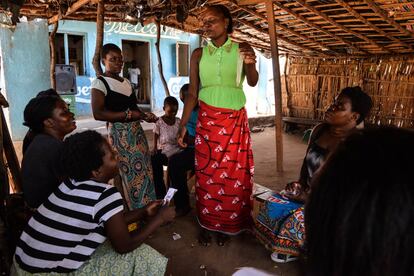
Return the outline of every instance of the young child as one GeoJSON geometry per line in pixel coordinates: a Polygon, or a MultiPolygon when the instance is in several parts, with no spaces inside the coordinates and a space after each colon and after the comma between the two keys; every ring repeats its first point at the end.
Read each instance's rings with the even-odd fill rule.
{"type": "Polygon", "coordinates": [[[161,199],[166,195],[166,190],[163,175],[163,165],[168,165],[168,161],[171,156],[177,153],[181,150],[177,142],[178,126],[179,128],[180,119],[176,117],[178,109],[178,103],[177,99],[171,96],[165,97],[163,109],[165,113],[155,124],[153,131],[154,133],[154,144],[153,148],[152,163],[154,178],[154,182],[157,199],[161,199]]]}
{"type": "Polygon", "coordinates": [[[162,224],[173,220],[176,211],[171,207],[161,207],[161,201],[154,201],[143,208],[123,213],[123,204],[121,196],[115,187],[106,183],[117,174],[118,170],[116,157],[110,145],[101,135],[94,131],[87,131],[69,136],[63,143],[61,159],[62,168],[71,179],[62,183],[58,187],[38,209],[30,220],[18,243],[11,275],[26,275],[30,273],[70,273],[76,275],[118,275],[122,270],[122,275],[164,275],[167,259],[149,246],[143,244],[144,240],[162,224]],[[148,220],[146,226],[136,233],[129,233],[127,225],[144,219],[148,220]],[[104,243],[108,237],[110,243],[104,243]]]}
{"type": "MultiPolygon", "coordinates": [[[[191,210],[189,199],[189,193],[187,183],[187,172],[190,170],[194,170],[195,155],[194,144],[196,129],[196,125],[198,114],[198,106],[196,106],[192,112],[190,119],[186,125],[187,131],[187,135],[185,141],[187,145],[185,149],[171,157],[168,164],[171,183],[171,187],[177,189],[177,192],[174,197],[174,201],[176,209],[177,216],[183,216],[190,212],[191,210]]],[[[180,100],[184,103],[188,93],[189,84],[184,84],[180,90],[180,100]]]]}

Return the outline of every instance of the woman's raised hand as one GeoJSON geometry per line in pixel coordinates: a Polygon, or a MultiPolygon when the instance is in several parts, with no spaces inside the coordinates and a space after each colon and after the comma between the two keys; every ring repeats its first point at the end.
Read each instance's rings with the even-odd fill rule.
{"type": "Polygon", "coordinates": [[[177,138],[177,142],[180,147],[185,148],[188,146],[187,143],[184,142],[184,138],[187,131],[187,130],[185,126],[180,126],[178,132],[177,138]]]}
{"type": "Polygon", "coordinates": [[[240,54],[242,57],[245,64],[255,64],[256,62],[256,56],[254,51],[252,47],[246,43],[243,43],[239,45],[239,50],[240,54]]]}

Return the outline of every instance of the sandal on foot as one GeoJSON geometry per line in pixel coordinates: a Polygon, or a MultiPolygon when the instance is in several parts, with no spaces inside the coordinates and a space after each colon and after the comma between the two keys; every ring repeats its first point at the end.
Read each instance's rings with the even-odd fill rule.
{"type": "Polygon", "coordinates": [[[231,238],[227,235],[220,233],[218,233],[217,236],[217,242],[218,246],[224,246],[230,239],[231,238]]]}
{"type": "Polygon", "coordinates": [[[208,230],[202,229],[199,234],[198,239],[199,244],[202,246],[206,247],[210,245],[211,241],[211,236],[209,232],[207,231],[208,230]]]}
{"type": "Polygon", "coordinates": [[[290,262],[295,261],[299,258],[298,257],[287,254],[282,254],[280,253],[274,252],[271,254],[271,258],[274,262],[281,263],[286,263],[290,262]]]}

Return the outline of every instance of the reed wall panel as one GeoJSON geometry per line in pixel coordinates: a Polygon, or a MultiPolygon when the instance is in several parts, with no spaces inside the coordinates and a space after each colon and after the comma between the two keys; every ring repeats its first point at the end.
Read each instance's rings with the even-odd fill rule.
{"type": "Polygon", "coordinates": [[[333,59],[289,57],[286,84],[282,87],[283,95],[283,115],[301,118],[322,119],[325,110],[343,88],[350,86],[359,86],[372,97],[374,105],[367,122],[376,125],[392,125],[407,128],[414,128],[414,57],[394,57],[355,59],[333,59]]]}

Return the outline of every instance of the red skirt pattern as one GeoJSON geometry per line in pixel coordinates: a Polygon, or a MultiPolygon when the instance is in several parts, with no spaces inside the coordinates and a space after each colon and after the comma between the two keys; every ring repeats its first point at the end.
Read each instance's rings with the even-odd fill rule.
{"type": "Polygon", "coordinates": [[[254,166],[250,134],[246,112],[244,108],[238,111],[214,107],[201,102],[199,110],[195,142],[195,164],[197,181],[196,186],[196,203],[198,214],[198,220],[201,226],[209,230],[222,232],[228,234],[236,234],[244,230],[251,228],[252,224],[251,212],[252,208],[252,202],[251,197],[253,181],[254,166]]]}

